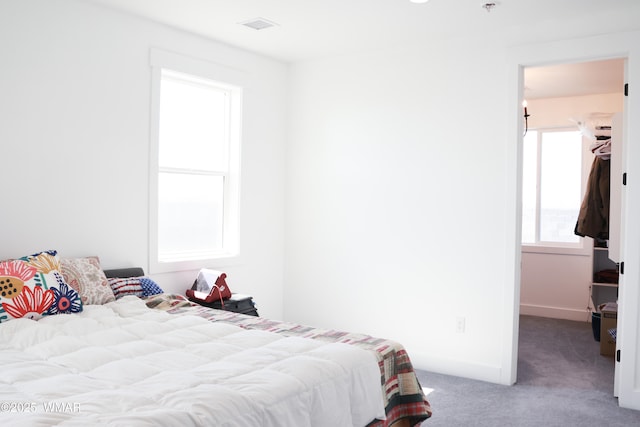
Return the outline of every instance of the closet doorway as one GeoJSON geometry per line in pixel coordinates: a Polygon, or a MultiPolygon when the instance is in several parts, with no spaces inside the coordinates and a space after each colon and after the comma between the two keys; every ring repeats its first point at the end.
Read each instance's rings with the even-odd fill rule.
{"type": "Polygon", "coordinates": [[[593,239],[579,237],[573,232],[587,185],[587,181],[594,158],[592,151],[596,129],[610,127],[614,114],[624,111],[625,58],[583,62],[524,68],[524,98],[526,102],[526,131],[523,141],[522,175],[523,179],[522,222],[522,261],[520,295],[520,314],[585,322],[591,321],[591,312],[595,310],[591,295],[593,276],[593,239]]]}

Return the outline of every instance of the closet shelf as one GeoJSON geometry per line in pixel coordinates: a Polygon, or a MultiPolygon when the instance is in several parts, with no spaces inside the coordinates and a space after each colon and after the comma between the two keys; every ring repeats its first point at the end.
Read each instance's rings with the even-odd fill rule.
{"type": "Polygon", "coordinates": [[[596,286],[607,287],[611,287],[616,288],[620,285],[617,283],[609,283],[597,282],[593,282],[592,285],[596,286]]]}

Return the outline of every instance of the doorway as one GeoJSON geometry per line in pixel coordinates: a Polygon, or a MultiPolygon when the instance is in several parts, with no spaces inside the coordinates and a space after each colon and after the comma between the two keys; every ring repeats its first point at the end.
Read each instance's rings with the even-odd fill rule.
{"type": "MultiPolygon", "coordinates": [[[[522,232],[521,261],[520,314],[555,319],[560,319],[589,322],[594,305],[591,296],[593,277],[593,242],[591,238],[579,239],[572,233],[586,186],[590,167],[593,162],[591,151],[594,135],[589,133],[595,125],[610,125],[613,114],[624,110],[625,58],[612,59],[524,68],[524,98],[527,102],[527,132],[534,132],[538,136],[536,152],[521,150],[525,160],[520,172],[523,176],[523,186],[532,185],[526,181],[527,156],[536,156],[536,173],[538,179],[534,184],[536,194],[532,203],[536,205],[533,241],[522,232]],[[555,150],[548,163],[559,161],[560,175],[553,171],[553,164],[546,169],[540,163],[545,161],[541,151],[545,150],[542,139],[546,132],[557,140],[557,135],[579,133],[578,144],[582,144],[583,160],[577,169],[573,168],[571,174],[577,176],[562,176],[562,168],[576,162],[575,151],[555,150]],[[544,196],[545,189],[541,173],[554,177],[548,191],[574,191],[579,193],[579,200],[569,194],[554,198],[561,202],[571,199],[572,208],[565,203],[552,205],[553,195],[544,196]],[[566,228],[557,239],[549,238],[550,234],[539,233],[543,228],[566,228]],[[573,186],[560,186],[558,180],[574,181],[573,186]],[[563,155],[568,156],[565,160],[556,158],[563,155]],[[541,221],[540,216],[547,218],[547,222],[541,221]]],[[[526,190],[523,190],[523,205],[527,204],[526,190]]],[[[547,151],[553,145],[549,142],[546,146],[547,151]]],[[[523,215],[527,215],[527,209],[523,208],[523,215]]]]}

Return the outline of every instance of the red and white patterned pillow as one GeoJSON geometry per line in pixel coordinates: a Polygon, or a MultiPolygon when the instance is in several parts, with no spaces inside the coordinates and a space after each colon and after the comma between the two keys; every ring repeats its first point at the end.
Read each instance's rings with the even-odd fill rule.
{"type": "Polygon", "coordinates": [[[133,295],[141,298],[145,298],[152,295],[163,293],[163,291],[157,283],[151,279],[145,276],[140,277],[122,278],[109,278],[108,281],[114,294],[116,299],[120,298],[127,295],[133,295]]]}
{"type": "Polygon", "coordinates": [[[108,281],[114,295],[116,299],[118,299],[128,295],[131,295],[139,297],[143,297],[143,290],[140,284],[140,281],[136,278],[109,278],[108,281]]]}

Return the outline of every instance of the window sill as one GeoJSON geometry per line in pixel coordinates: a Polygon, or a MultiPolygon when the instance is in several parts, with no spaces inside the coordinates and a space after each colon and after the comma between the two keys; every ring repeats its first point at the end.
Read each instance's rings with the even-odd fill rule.
{"type": "Polygon", "coordinates": [[[174,272],[199,270],[203,268],[221,269],[222,268],[241,264],[241,259],[239,255],[235,254],[236,255],[222,255],[212,258],[195,259],[187,260],[164,262],[154,261],[150,261],[149,270],[151,274],[169,273],[174,272]]]}
{"type": "Polygon", "coordinates": [[[536,245],[528,245],[522,244],[522,253],[531,253],[555,255],[585,256],[590,256],[591,252],[590,248],[586,247],[576,247],[558,246],[536,245]]]}

